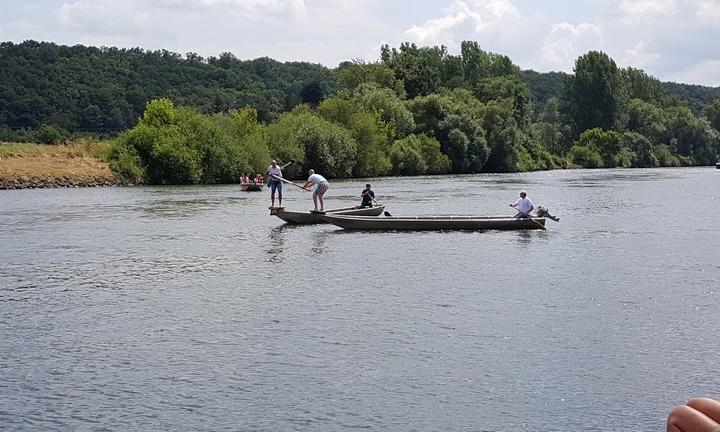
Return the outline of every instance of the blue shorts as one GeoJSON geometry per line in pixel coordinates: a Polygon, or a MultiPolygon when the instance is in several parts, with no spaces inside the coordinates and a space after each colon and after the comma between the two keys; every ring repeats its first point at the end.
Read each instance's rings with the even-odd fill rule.
{"type": "Polygon", "coordinates": [[[268,184],[268,185],[273,193],[277,190],[280,193],[282,193],[282,181],[280,180],[270,180],[268,184]]]}

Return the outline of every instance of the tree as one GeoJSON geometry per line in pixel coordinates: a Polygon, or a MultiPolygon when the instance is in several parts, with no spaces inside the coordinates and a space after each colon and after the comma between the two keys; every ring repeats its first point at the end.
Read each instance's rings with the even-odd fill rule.
{"type": "Polygon", "coordinates": [[[457,173],[478,172],[482,170],[490,152],[485,138],[483,105],[474,97],[470,91],[463,89],[454,90],[417,98],[408,103],[408,107],[414,116],[417,134],[424,134],[437,139],[440,143],[442,153],[450,158],[452,165],[452,171],[457,173]]]}
{"type": "Polygon", "coordinates": [[[390,49],[386,44],[381,49],[382,63],[393,70],[396,78],[404,83],[408,98],[435,93],[442,87],[442,80],[443,60],[447,55],[447,50],[444,46],[440,47],[418,47],[414,44],[402,43],[399,49],[394,48],[390,49]]]}
{"type": "Polygon", "coordinates": [[[632,151],[634,156],[632,163],[632,167],[656,167],[660,164],[653,151],[652,143],[644,136],[638,133],[632,132],[624,132],[620,137],[620,143],[621,147],[626,148],[632,151]]]}
{"type": "Polygon", "coordinates": [[[715,130],[720,131],[720,99],[716,99],[711,103],[705,106],[702,111],[703,116],[707,119],[710,124],[715,130]]]}
{"type": "Polygon", "coordinates": [[[405,90],[402,81],[395,78],[394,71],[386,65],[381,63],[366,63],[363,61],[356,61],[341,64],[337,72],[338,83],[347,90],[353,90],[363,84],[375,84],[379,87],[392,90],[398,97],[403,98],[405,95],[405,90]]]}
{"type": "Polygon", "coordinates": [[[614,61],[606,53],[591,51],[577,59],[574,69],[574,74],[567,78],[563,99],[565,112],[573,123],[577,135],[588,129],[599,128],[609,130],[615,126],[619,103],[618,99],[619,75],[618,69],[614,61]]]}

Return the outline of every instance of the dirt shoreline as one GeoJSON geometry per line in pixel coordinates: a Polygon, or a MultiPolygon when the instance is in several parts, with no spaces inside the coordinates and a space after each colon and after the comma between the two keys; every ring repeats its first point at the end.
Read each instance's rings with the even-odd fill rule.
{"type": "Polygon", "coordinates": [[[87,187],[118,186],[125,186],[130,185],[118,177],[112,172],[106,163],[94,158],[78,158],[50,155],[30,156],[8,157],[0,159],[0,190],[17,189],[62,188],[87,187]]]}

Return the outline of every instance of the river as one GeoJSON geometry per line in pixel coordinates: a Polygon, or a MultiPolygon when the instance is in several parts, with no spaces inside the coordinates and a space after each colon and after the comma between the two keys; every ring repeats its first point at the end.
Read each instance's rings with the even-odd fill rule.
{"type": "MultiPolygon", "coordinates": [[[[720,397],[720,171],[713,168],[584,170],[511,174],[371,179],[374,191],[392,215],[435,214],[514,214],[506,202],[516,200],[519,188],[562,219],[547,222],[547,232],[346,232],[333,226],[287,226],[268,213],[269,194],[243,192],[235,185],[208,187],[141,187],[0,191],[0,429],[18,431],[118,430],[211,431],[336,431],[356,429],[376,431],[664,431],[668,410],[694,396],[720,397]]],[[[333,181],[327,196],[328,208],[357,204],[365,180],[333,181]]],[[[288,209],[311,209],[309,194],[285,185],[285,204],[288,209]]]]}

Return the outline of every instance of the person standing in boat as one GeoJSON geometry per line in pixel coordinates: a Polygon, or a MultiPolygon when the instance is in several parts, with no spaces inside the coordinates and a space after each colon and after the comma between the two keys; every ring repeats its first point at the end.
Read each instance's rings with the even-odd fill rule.
{"type": "Polygon", "coordinates": [[[516,202],[509,205],[515,208],[519,212],[513,217],[518,218],[530,218],[530,213],[534,208],[532,201],[527,197],[527,193],[524,189],[519,192],[520,198],[516,202]]]}
{"type": "Polygon", "coordinates": [[[361,205],[360,207],[363,208],[368,207],[372,207],[372,203],[374,200],[375,195],[373,191],[371,189],[371,185],[367,183],[365,188],[361,193],[362,200],[361,205]]]}
{"type": "Polygon", "coordinates": [[[323,176],[319,174],[315,174],[314,170],[310,168],[308,179],[304,185],[303,184],[303,189],[307,189],[311,185],[316,185],[313,195],[314,211],[324,212],[324,202],[323,198],[329,187],[329,183],[323,176]],[[318,198],[320,203],[320,207],[318,210],[318,198]]]}
{"type": "Polygon", "coordinates": [[[281,167],[277,165],[277,160],[272,160],[270,165],[267,170],[267,174],[269,179],[268,186],[271,190],[271,207],[275,207],[275,194],[277,190],[278,196],[279,207],[282,207],[282,172],[281,167]]]}

